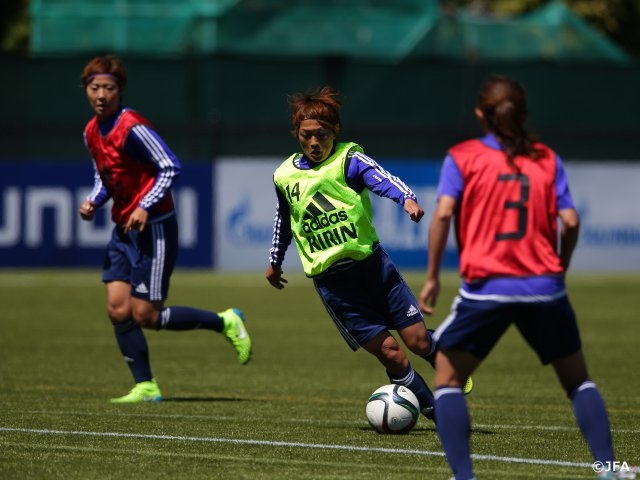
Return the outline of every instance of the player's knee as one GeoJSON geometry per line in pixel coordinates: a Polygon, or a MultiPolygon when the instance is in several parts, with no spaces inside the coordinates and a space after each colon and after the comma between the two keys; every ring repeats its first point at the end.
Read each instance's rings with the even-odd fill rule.
{"type": "Polygon", "coordinates": [[[406,343],[408,349],[415,354],[421,356],[425,355],[431,351],[431,342],[430,337],[426,336],[424,337],[417,337],[413,339],[406,343]]]}
{"type": "Polygon", "coordinates": [[[386,364],[404,364],[407,358],[404,352],[396,342],[392,342],[394,343],[384,344],[382,347],[380,352],[381,360],[386,364]]]}
{"type": "Polygon", "coordinates": [[[431,341],[431,336],[427,329],[420,324],[416,324],[406,328],[400,332],[403,341],[407,348],[413,353],[422,357],[432,351],[431,341]]]}
{"type": "Polygon", "coordinates": [[[152,314],[144,313],[133,313],[133,319],[140,327],[150,329],[155,329],[157,324],[157,320],[152,314]]]}
{"type": "Polygon", "coordinates": [[[157,329],[160,313],[163,303],[161,302],[153,302],[140,299],[132,298],[131,303],[131,316],[133,319],[140,327],[150,329],[157,329]]]}
{"type": "Polygon", "coordinates": [[[157,313],[154,309],[142,308],[133,309],[132,314],[133,319],[140,327],[150,329],[155,329],[157,325],[158,317],[157,313]]]}
{"type": "Polygon", "coordinates": [[[107,304],[107,314],[112,323],[123,323],[131,318],[131,312],[129,306],[125,305],[107,304]]]}

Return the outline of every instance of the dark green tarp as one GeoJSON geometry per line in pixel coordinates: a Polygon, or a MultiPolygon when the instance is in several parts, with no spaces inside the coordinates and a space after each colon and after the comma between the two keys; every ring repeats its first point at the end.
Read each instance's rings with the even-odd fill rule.
{"type": "Polygon", "coordinates": [[[395,62],[411,57],[473,61],[529,60],[591,62],[621,64],[630,63],[628,55],[620,48],[593,29],[560,1],[551,2],[537,11],[524,15],[505,17],[488,16],[469,9],[443,10],[437,0],[287,0],[114,0],[31,0],[31,54],[36,55],[60,55],[85,52],[108,51],[156,56],[177,56],[189,54],[229,54],[283,56],[338,56],[395,62]]]}

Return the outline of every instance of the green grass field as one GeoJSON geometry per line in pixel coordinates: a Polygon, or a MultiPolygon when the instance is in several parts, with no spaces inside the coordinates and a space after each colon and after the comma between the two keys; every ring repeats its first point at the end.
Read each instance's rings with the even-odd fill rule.
{"type": "MultiPolygon", "coordinates": [[[[132,385],[130,375],[120,355],[104,310],[104,290],[97,270],[0,270],[0,479],[397,479],[449,479],[450,474],[433,425],[422,417],[413,432],[398,436],[377,434],[368,426],[364,411],[366,400],[373,389],[388,382],[383,368],[366,352],[351,353],[324,311],[309,280],[294,274],[283,292],[271,288],[260,274],[222,274],[199,271],[179,271],[174,275],[169,305],[192,305],[219,311],[233,305],[243,308],[254,343],[254,356],[249,366],[239,366],[232,348],[221,335],[210,332],[147,332],[153,367],[166,401],[157,404],[111,405],[107,399],[126,393],[132,385]]],[[[468,400],[473,422],[472,442],[478,479],[593,479],[590,454],[574,423],[572,411],[550,368],[543,368],[514,330],[510,330],[474,377],[476,388],[468,400]]],[[[569,292],[577,312],[590,369],[608,405],[618,460],[640,465],[640,384],[638,375],[640,335],[640,276],[570,274],[569,292]]],[[[426,322],[433,327],[445,318],[458,281],[448,275],[436,316],[426,322]]],[[[432,367],[412,356],[413,364],[431,384],[432,367]]],[[[422,274],[407,273],[407,279],[416,292],[421,286],[422,274]]]]}

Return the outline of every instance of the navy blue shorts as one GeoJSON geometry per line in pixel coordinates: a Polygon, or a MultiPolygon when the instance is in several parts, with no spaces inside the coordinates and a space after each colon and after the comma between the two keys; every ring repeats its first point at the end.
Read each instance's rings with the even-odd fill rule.
{"type": "Polygon", "coordinates": [[[439,350],[454,349],[467,351],[484,360],[510,325],[514,323],[524,338],[537,354],[542,364],[547,364],[575,353],[581,348],[581,341],[574,311],[566,295],[557,299],[543,302],[519,302],[509,303],[485,300],[473,300],[457,296],[454,300],[450,314],[437,329],[434,336],[437,341],[439,350]]]}
{"type": "Polygon", "coordinates": [[[319,276],[313,278],[315,287],[323,302],[326,309],[345,340],[354,351],[372,339],[382,331],[399,329],[424,320],[415,297],[403,278],[383,248],[377,244],[372,255],[363,260],[351,262],[349,264],[331,268],[319,276]]]}
{"type": "Polygon", "coordinates": [[[176,261],[178,250],[178,229],[176,216],[172,215],[167,218],[152,224],[147,224],[142,232],[133,230],[126,234],[121,226],[116,226],[113,231],[111,239],[108,245],[103,266],[102,280],[106,283],[113,281],[123,281],[128,283],[132,286],[131,295],[135,297],[152,301],[164,301],[168,295],[170,279],[176,261]]]}

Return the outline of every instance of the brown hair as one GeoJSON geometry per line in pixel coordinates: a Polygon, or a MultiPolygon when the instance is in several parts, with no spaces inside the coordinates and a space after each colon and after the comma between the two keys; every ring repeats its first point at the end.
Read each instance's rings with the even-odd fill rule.
{"type": "Polygon", "coordinates": [[[110,54],[111,55],[98,56],[89,61],[85,66],[80,77],[83,87],[86,87],[94,75],[107,74],[113,76],[117,83],[120,90],[124,91],[127,81],[127,72],[125,66],[116,55],[110,54]]]}
{"type": "Polygon", "coordinates": [[[536,137],[528,132],[525,127],[527,119],[527,99],[524,87],[518,82],[506,76],[493,76],[484,84],[480,90],[477,102],[477,108],[482,112],[484,117],[483,122],[485,127],[496,135],[500,143],[504,147],[508,165],[518,171],[513,159],[520,154],[535,160],[541,157],[542,152],[535,147],[536,137]]]}
{"type": "Polygon", "coordinates": [[[291,121],[293,128],[292,134],[297,135],[300,124],[303,120],[311,119],[316,120],[324,126],[331,129],[336,135],[341,131],[341,125],[340,112],[342,105],[342,95],[330,86],[325,86],[312,92],[298,93],[289,96],[288,101],[291,113],[291,121]]]}

